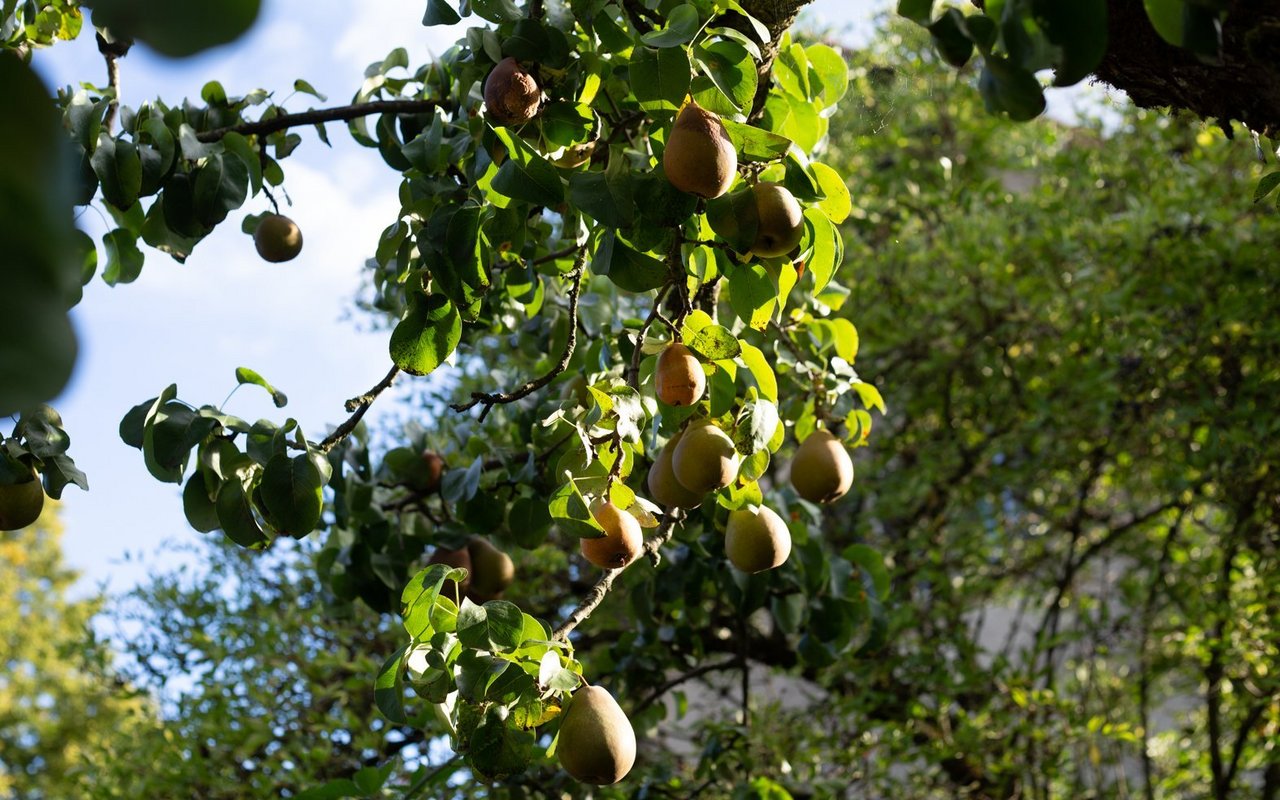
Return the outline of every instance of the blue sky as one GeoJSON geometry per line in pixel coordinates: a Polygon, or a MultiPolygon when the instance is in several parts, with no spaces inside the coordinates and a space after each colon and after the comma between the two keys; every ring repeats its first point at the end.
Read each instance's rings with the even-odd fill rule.
{"type": "MultiPolygon", "coordinates": [[[[292,209],[285,210],[304,231],[304,250],[295,261],[279,265],[262,262],[238,225],[241,214],[267,211],[266,198],[255,198],[200,245],[184,265],[149,249],[142,277],[134,284],[112,288],[95,278],[73,315],[82,350],[70,387],[55,402],[72,437],[72,455],[89,476],[91,492],[69,488],[62,504],[67,560],[84,574],[82,587],[123,591],[144,580],[154,559],[139,560],[166,540],[199,537],[184,521],[178,486],[158,483],[145,470],[140,453],[120,442],[116,431],[121,416],[131,407],[177,382],[181,398],[197,404],[219,403],[235,385],[234,368],[251,366],[290,396],[289,406],[279,411],[254,386],[240,389],[225,410],[247,419],[296,417],[313,440],[345,417],[343,402],[374,384],[389,368],[385,334],[362,333],[348,315],[363,265],[383,228],[396,218],[398,176],[372,151],[355,146],[341,125],[330,126],[331,149],[303,130],[304,144],[285,164],[292,209]]],[[[159,96],[170,102],[198,95],[205,81],[216,79],[234,96],[260,87],[288,97],[295,78],[307,79],[335,105],[345,104],[358,86],[365,66],[404,45],[416,64],[449,47],[463,30],[421,27],[425,0],[384,0],[360,3],[338,0],[268,0],[255,28],[237,43],[184,61],[164,59],[137,47],[122,63],[122,98],[130,106],[159,96]]],[[[53,86],[105,81],[105,70],[88,31],[79,40],[36,53],[33,63],[53,86]]],[[[883,0],[818,0],[804,13],[809,22],[858,42],[870,35],[872,15],[889,7],[883,0]]],[[[79,225],[98,237],[105,229],[105,214],[93,207],[84,211],[79,225]]],[[[294,111],[322,103],[299,94],[285,104],[294,111]]],[[[387,410],[395,396],[374,407],[371,417],[387,410]]],[[[171,567],[179,557],[169,554],[158,562],[171,567]]]]}

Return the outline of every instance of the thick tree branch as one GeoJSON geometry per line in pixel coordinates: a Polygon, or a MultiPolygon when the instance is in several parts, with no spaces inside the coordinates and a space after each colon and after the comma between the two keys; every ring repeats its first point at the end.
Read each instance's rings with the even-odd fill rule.
{"type": "Polygon", "coordinates": [[[515,402],[544,387],[566,370],[576,347],[578,322],[578,301],[582,285],[585,257],[585,249],[583,249],[570,276],[573,283],[568,293],[570,324],[564,351],[559,360],[547,373],[538,378],[527,382],[513,391],[492,393],[473,392],[470,400],[464,403],[451,404],[450,408],[460,413],[467,411],[478,404],[485,404],[479,418],[482,422],[494,405],[515,402]]]}
{"type": "Polygon", "coordinates": [[[353,431],[368,409],[381,393],[390,388],[400,371],[399,366],[393,366],[384,378],[367,392],[345,402],[346,411],[351,412],[351,416],[322,441],[319,447],[320,452],[327,454],[353,431]]]}
{"type": "Polygon", "coordinates": [[[131,44],[130,40],[114,41],[109,41],[99,32],[96,36],[97,47],[104,59],[107,71],[108,85],[113,94],[113,98],[109,104],[103,123],[104,129],[108,134],[112,134],[118,114],[120,102],[120,70],[118,60],[128,52],[131,44]]]}
{"type": "MultiPolygon", "coordinates": [[[[606,570],[573,611],[551,636],[553,640],[567,641],[569,634],[580,624],[587,619],[604,600],[616,579],[627,567],[618,569],[606,570]]],[[[682,518],[673,513],[667,516],[653,537],[647,540],[643,547],[643,554],[650,558],[655,565],[660,561],[659,549],[671,539],[675,526],[682,518]]],[[[637,559],[630,563],[636,563],[637,559]]]]}
{"type": "Polygon", "coordinates": [[[202,142],[218,141],[229,133],[235,133],[246,136],[255,135],[265,135],[301,126],[351,120],[366,116],[383,113],[401,113],[408,114],[429,112],[443,105],[435,100],[420,99],[416,100],[385,100],[282,115],[254,122],[249,122],[198,133],[196,138],[202,142]]]}

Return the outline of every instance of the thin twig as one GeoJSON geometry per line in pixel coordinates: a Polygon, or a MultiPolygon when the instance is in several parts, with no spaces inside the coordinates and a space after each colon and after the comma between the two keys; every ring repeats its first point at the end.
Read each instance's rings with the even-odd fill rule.
{"type": "Polygon", "coordinates": [[[320,452],[327,453],[353,431],[368,409],[381,393],[388,389],[393,383],[400,371],[399,366],[393,366],[385,377],[367,392],[357,397],[346,401],[345,408],[352,415],[322,441],[319,447],[320,452]]]}
{"type": "Polygon", "coordinates": [[[282,115],[273,118],[224,127],[198,133],[196,138],[202,142],[214,142],[233,132],[242,135],[264,135],[300,126],[350,120],[379,113],[426,113],[442,105],[436,100],[419,99],[415,100],[384,100],[282,115]]]}
{"type": "MultiPolygon", "coordinates": [[[[627,567],[617,569],[606,570],[574,610],[552,635],[553,640],[567,641],[569,634],[580,624],[588,618],[606,597],[614,581],[627,567]]],[[[643,554],[649,557],[655,566],[660,562],[660,550],[670,539],[674,532],[674,526],[682,519],[673,513],[668,515],[653,537],[647,540],[643,547],[643,554]]],[[[635,563],[641,559],[637,558],[630,563],[635,563]]]]}
{"type": "Polygon", "coordinates": [[[112,99],[109,104],[103,123],[104,130],[110,135],[113,131],[117,119],[120,101],[120,71],[118,59],[128,52],[129,42],[110,42],[99,33],[96,38],[98,48],[104,59],[107,71],[109,89],[112,91],[112,99]]]}
{"type": "MultiPolygon", "coordinates": [[[[650,312],[639,331],[627,373],[627,382],[634,390],[639,391],[639,367],[642,356],[642,351],[645,335],[656,319],[661,315],[660,308],[666,296],[672,287],[672,283],[667,283],[658,291],[650,312]]],[[[676,329],[671,324],[667,323],[674,333],[676,329]]]]}
{"type": "Polygon", "coordinates": [[[573,282],[568,294],[571,322],[565,347],[560,359],[547,373],[538,378],[527,382],[513,391],[492,393],[472,392],[470,400],[464,403],[451,404],[450,408],[460,413],[465,412],[479,404],[485,404],[479,418],[482,422],[494,405],[511,403],[521,399],[544,387],[566,370],[576,347],[578,312],[578,302],[582,284],[585,258],[585,251],[581,251],[573,271],[569,274],[573,282]]]}
{"type": "Polygon", "coordinates": [[[736,668],[742,661],[738,655],[725,660],[699,666],[666,681],[643,698],[634,708],[633,714],[637,714],[650,706],[672,689],[686,682],[713,672],[736,668]]]}

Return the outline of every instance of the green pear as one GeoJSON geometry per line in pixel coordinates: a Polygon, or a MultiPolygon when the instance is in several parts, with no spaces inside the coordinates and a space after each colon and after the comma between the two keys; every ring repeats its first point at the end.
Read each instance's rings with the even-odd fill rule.
{"type": "Polygon", "coordinates": [[[758,219],[756,238],[751,248],[752,254],[761,257],[781,256],[791,252],[800,242],[804,229],[803,210],[789,190],[777,183],[763,182],[753,187],[758,219]]]}
{"type": "Polygon", "coordinates": [[[786,561],[791,549],[791,537],[786,522],[768,507],[760,506],[757,510],[741,509],[730,512],[726,532],[725,549],[727,557],[734,566],[743,572],[755,573],[778,567],[786,561]]]}
{"type": "Polygon", "coordinates": [[[41,482],[32,468],[30,478],[24,482],[13,484],[0,484],[0,531],[12,531],[27,527],[35,522],[39,517],[43,508],[45,497],[41,482]]]}
{"type": "Polygon", "coordinates": [[[674,451],[683,435],[678,432],[659,452],[647,475],[647,485],[650,496],[658,502],[667,507],[682,508],[694,508],[701,504],[703,496],[687,489],[677,480],[672,467],[672,460],[674,451]]]}
{"type": "Polygon", "coordinates": [[[268,214],[261,219],[254,233],[255,246],[260,256],[268,262],[279,263],[290,261],[299,255],[303,242],[299,227],[288,217],[278,214],[268,214]]]}
{"type": "Polygon", "coordinates": [[[512,583],[515,573],[514,565],[511,557],[493,545],[484,537],[474,536],[468,542],[467,549],[472,565],[469,597],[478,602],[483,602],[497,598],[512,583]]]}
{"type": "Polygon", "coordinates": [[[659,356],[654,375],[657,396],[664,402],[673,406],[690,406],[699,401],[705,391],[706,377],[701,364],[692,350],[683,344],[676,342],[667,346],[659,356]]]}
{"type": "Polygon", "coordinates": [[[831,503],[845,495],[851,486],[854,475],[853,463],[846,449],[838,438],[824,428],[811,433],[797,449],[790,466],[790,478],[793,486],[801,497],[816,503],[831,503]]]}
{"type": "Polygon", "coordinates": [[[721,120],[717,115],[690,101],[677,116],[663,153],[663,168],[669,182],[679,190],[707,199],[719,197],[727,192],[736,175],[737,167],[736,151],[721,120]]]}
{"type": "Polygon", "coordinates": [[[672,454],[672,467],[678,482],[690,492],[704,494],[718,490],[730,484],[736,477],[739,465],[739,456],[733,442],[725,432],[706,419],[689,425],[672,454]]]}
{"type": "Polygon", "coordinates": [[[608,691],[598,686],[587,686],[577,690],[566,707],[559,730],[556,752],[562,767],[576,780],[595,785],[612,785],[622,780],[634,765],[636,754],[636,738],[631,724],[619,705],[608,691]]]}
{"type": "Polygon", "coordinates": [[[605,532],[603,537],[585,538],[580,539],[580,548],[583,556],[594,565],[607,569],[619,569],[628,565],[639,555],[643,547],[643,534],[639,523],[634,516],[610,502],[603,502],[593,509],[593,517],[605,532]]]}

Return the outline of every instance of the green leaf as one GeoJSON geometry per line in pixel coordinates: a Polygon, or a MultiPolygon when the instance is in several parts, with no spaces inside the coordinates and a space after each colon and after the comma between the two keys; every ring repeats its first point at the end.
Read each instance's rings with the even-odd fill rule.
{"type": "Polygon", "coordinates": [[[294,91],[304,93],[315,97],[322,102],[327,101],[327,97],[323,94],[317,91],[311,83],[303,79],[296,79],[294,83],[294,91]]]}
{"type": "Polygon", "coordinates": [[[1106,53],[1108,38],[1108,12],[1106,0],[1078,0],[1069,4],[1047,0],[1031,0],[1031,10],[1036,22],[1049,40],[1061,49],[1061,57],[1057,60],[1054,85],[1065,86],[1077,83],[1095,70],[1106,53]]]}
{"type": "Polygon", "coordinates": [[[843,242],[838,229],[831,222],[821,208],[810,207],[804,210],[804,217],[809,229],[813,250],[806,263],[807,268],[813,273],[815,284],[814,292],[821,292],[831,280],[843,260],[843,242]]]}
{"type": "MultiPolygon", "coordinates": [[[[609,228],[627,228],[632,224],[635,208],[629,176],[625,173],[610,172],[576,172],[569,179],[569,201],[576,208],[609,228]]],[[[621,163],[623,159],[611,159],[611,167],[614,162],[621,163]]]]}
{"type": "Polygon", "coordinates": [[[928,25],[931,19],[934,0],[899,0],[898,7],[898,14],[922,25],[928,25]]]}
{"type": "Polygon", "coordinates": [[[1045,109],[1045,101],[1040,83],[1033,74],[1016,66],[1006,58],[990,55],[985,58],[984,67],[979,79],[979,88],[987,108],[992,113],[1005,113],[1014,121],[1026,121],[1038,116],[1045,109]]]}
{"type": "Polygon", "coordinates": [[[742,342],[742,360],[747,367],[754,379],[761,397],[776,402],[778,401],[778,390],[776,377],[768,360],[760,349],[746,342],[742,342]]]}
{"type": "Polygon", "coordinates": [[[815,161],[810,163],[810,168],[819,185],[821,191],[824,196],[818,203],[820,209],[829,217],[831,222],[839,225],[847,219],[852,210],[851,196],[848,188],[837,171],[828,165],[815,161]]]}
{"type": "Polygon", "coordinates": [[[963,14],[955,8],[948,8],[929,27],[934,44],[942,58],[950,65],[957,68],[963,67],[972,57],[974,46],[964,25],[963,14]]]}
{"type": "Polygon", "coordinates": [[[406,651],[402,649],[396,652],[385,661],[378,674],[375,683],[375,703],[382,714],[392,723],[404,725],[409,722],[404,708],[403,659],[406,651]]]}
{"type": "Polygon", "coordinates": [[[488,710],[483,721],[472,734],[467,752],[467,764],[487,782],[500,781],[511,776],[524,772],[530,761],[535,737],[533,733],[520,730],[507,724],[505,708],[493,707],[488,710]]]}
{"type": "Polygon", "coordinates": [[[461,338],[461,320],[454,306],[445,298],[438,294],[422,297],[412,297],[408,313],[397,325],[393,331],[389,345],[390,355],[394,363],[403,370],[413,375],[424,375],[433,371],[453,353],[461,338]]]}
{"type": "Polygon", "coordinates": [[[320,521],[323,508],[323,488],[325,484],[324,476],[314,463],[310,454],[300,454],[292,458],[284,454],[276,454],[269,459],[264,469],[260,485],[262,501],[271,519],[278,529],[296,538],[300,538],[315,530],[320,521]]]}
{"type": "Polygon", "coordinates": [[[117,228],[104,235],[103,240],[107,261],[102,278],[108,285],[127,284],[137,279],[144,264],[144,256],[138,247],[135,235],[125,229],[117,228]]]}
{"type": "Polygon", "coordinates": [[[250,384],[260,386],[270,393],[274,404],[278,408],[283,408],[287,403],[287,396],[273,386],[257,372],[247,367],[236,367],[235,374],[238,384],[250,384]]]}
{"type": "Polygon", "coordinates": [[[764,330],[772,317],[777,303],[777,288],[763,267],[756,263],[737,265],[729,277],[728,287],[730,307],[741,320],[757,330],[764,330]]]}
{"type": "Polygon", "coordinates": [[[689,91],[691,83],[691,67],[688,55],[684,48],[673,48],[657,50],[642,47],[634,49],[629,67],[629,83],[641,108],[648,111],[678,109],[689,91]]]}
{"type": "Polygon", "coordinates": [[[786,137],[749,125],[725,118],[722,122],[741,162],[772,161],[784,156],[793,143],[786,137]]]}
{"type": "Polygon", "coordinates": [[[849,86],[849,67],[844,57],[832,47],[820,43],[807,46],[805,51],[809,63],[811,88],[815,93],[815,102],[824,108],[832,108],[846,94],[849,86]]]}
{"type": "Polygon", "coordinates": [[[467,601],[460,610],[457,620],[457,637],[464,646],[475,649],[498,652],[514,650],[521,644],[524,621],[522,612],[512,603],[500,600],[487,602],[481,607],[467,601]]]}
{"type": "Polygon", "coordinates": [[[884,401],[878,389],[874,386],[870,384],[862,382],[856,382],[851,386],[858,394],[864,406],[869,409],[875,408],[879,410],[882,414],[887,413],[884,401]]]}
{"type": "Polygon", "coordinates": [[[450,26],[458,23],[461,19],[457,12],[446,0],[428,0],[422,23],[425,26],[450,26]]]}
{"type": "Polygon", "coordinates": [[[737,339],[729,329],[716,324],[710,324],[698,330],[691,340],[686,343],[688,347],[707,360],[715,360],[736,358],[741,352],[741,346],[737,339]]]}
{"type": "Polygon", "coordinates": [[[620,287],[629,292],[644,292],[659,288],[668,280],[669,273],[665,264],[652,256],[639,252],[618,238],[614,230],[607,230],[601,237],[591,261],[591,272],[606,276],[620,287]]]}
{"type": "Polygon", "coordinates": [[[230,540],[243,547],[258,549],[268,543],[269,539],[259,524],[250,506],[248,497],[242,484],[237,480],[223,481],[215,502],[219,525],[230,540]]]}
{"type": "Polygon", "coordinates": [[[147,457],[153,475],[159,480],[176,483],[180,482],[192,448],[203,441],[219,424],[216,420],[198,414],[185,404],[174,400],[168,400],[159,406],[148,422],[144,436],[144,453],[147,457]]]}
{"type": "Polygon", "coordinates": [[[570,480],[560,486],[550,497],[548,503],[548,511],[564,533],[582,538],[596,538],[604,535],[604,531],[595,520],[584,497],[578,489],[574,481],[570,480]]]}
{"type": "Polygon", "coordinates": [[[733,438],[738,452],[746,456],[750,456],[761,451],[767,452],[768,445],[774,436],[780,421],[778,410],[774,402],[762,398],[745,403],[738,415],[733,438]]]}
{"type": "Polygon", "coordinates": [[[511,0],[471,0],[470,4],[472,11],[481,17],[491,22],[498,23],[511,22],[521,19],[523,15],[511,0]]]}
{"type": "Polygon", "coordinates": [[[206,479],[202,471],[197,469],[188,480],[183,491],[183,509],[188,522],[194,530],[204,533],[208,533],[220,527],[215,504],[206,485],[206,479]]]}
{"type": "Polygon", "coordinates": [[[189,56],[206,49],[233,41],[250,28],[258,16],[260,0],[222,0],[216,3],[171,2],[167,0],[96,0],[93,4],[93,22],[96,27],[110,29],[117,38],[127,36],[144,41],[161,54],[174,57],[189,56]]]}
{"type": "Polygon", "coordinates": [[[248,197],[249,171],[245,163],[237,156],[228,157],[223,154],[214,154],[195,173],[193,201],[196,217],[203,225],[212,226],[222,222],[230,212],[240,207],[248,197]]]}
{"type": "Polygon", "coordinates": [[[697,33],[700,27],[699,15],[696,7],[688,3],[684,3],[671,10],[667,17],[667,25],[664,29],[649,31],[642,36],[642,41],[651,46],[661,48],[672,48],[692,40],[697,33]]]}
{"type": "Polygon", "coordinates": [[[101,186],[104,200],[121,210],[127,209],[137,201],[142,183],[142,163],[135,145],[125,139],[116,140],[104,131],[90,160],[101,186]]]}
{"type": "Polygon", "coordinates": [[[755,62],[749,52],[740,44],[731,40],[720,40],[697,48],[695,58],[700,69],[738,110],[744,114],[750,111],[756,94],[758,78],[755,62]]]}
{"type": "Polygon", "coordinates": [[[1259,181],[1255,189],[1253,197],[1253,202],[1258,203],[1272,193],[1280,184],[1280,170],[1276,170],[1263,176],[1259,181]]]}
{"type": "Polygon", "coordinates": [[[544,158],[535,152],[519,137],[502,127],[493,129],[508,151],[508,157],[492,180],[491,186],[493,190],[510,198],[542,206],[554,206],[564,201],[564,190],[558,170],[544,158]]]}

